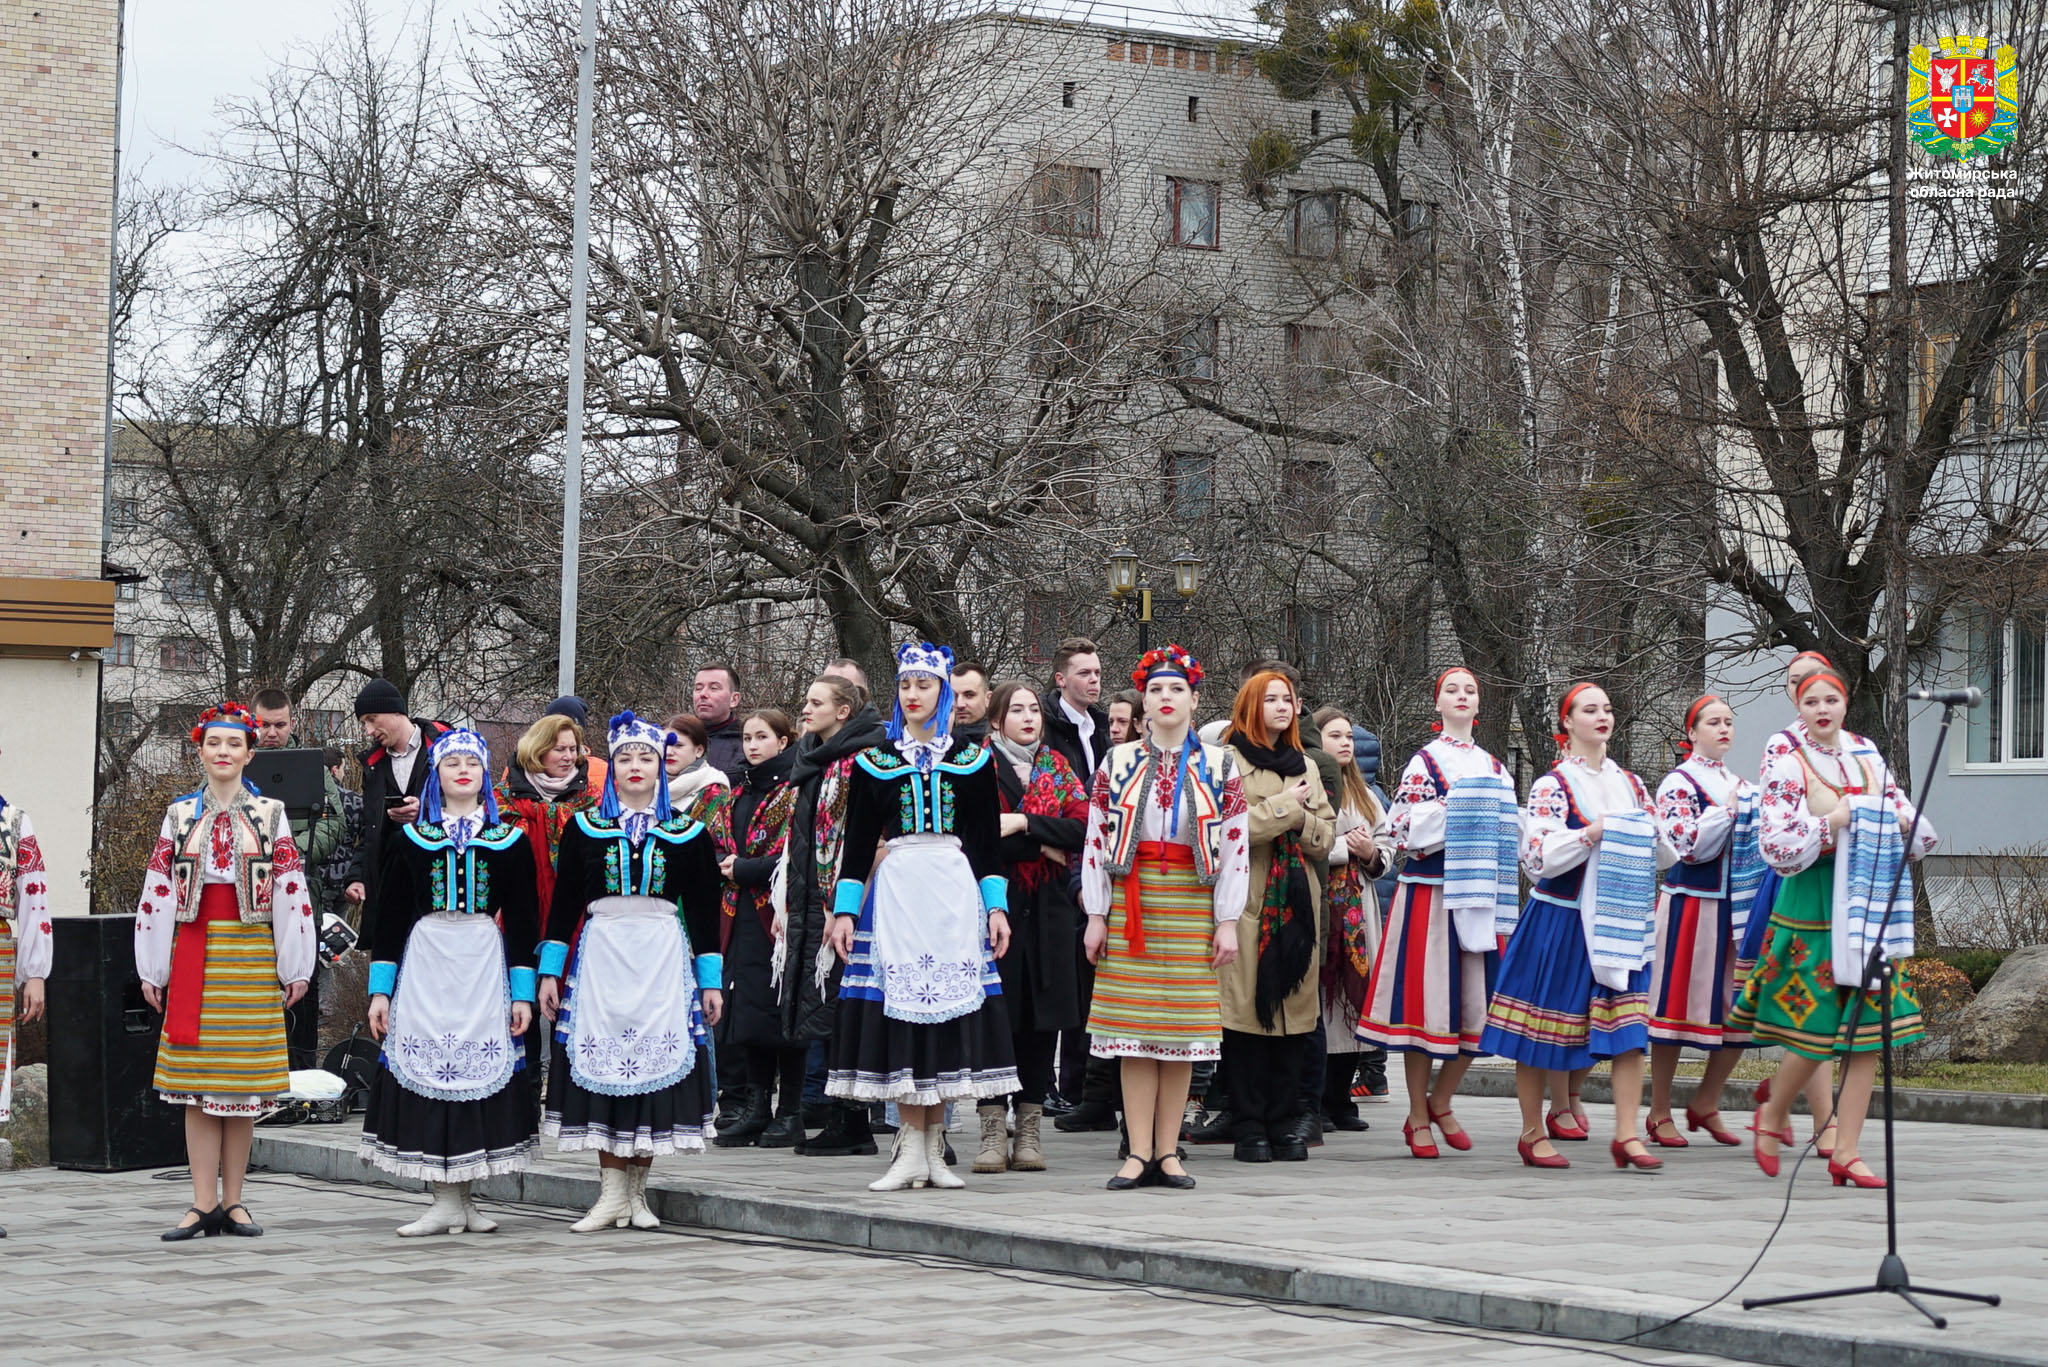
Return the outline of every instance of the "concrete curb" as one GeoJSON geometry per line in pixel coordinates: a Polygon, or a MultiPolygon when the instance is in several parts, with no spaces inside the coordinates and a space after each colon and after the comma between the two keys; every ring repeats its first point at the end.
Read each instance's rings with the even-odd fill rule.
{"type": "MultiPolygon", "coordinates": [[[[1894,1090],[1894,1120],[1901,1121],[2048,1129],[2048,1096],[1921,1089],[1894,1090]]],[[[1459,1091],[1477,1096],[1513,1098],[1515,1094],[1514,1074],[1510,1069],[1476,1066],[1466,1073],[1459,1091]]],[[[1756,1082],[1730,1079],[1723,1088],[1722,1105],[1728,1110],[1753,1111],[1756,1082]]],[[[1583,1097],[1589,1104],[1608,1104],[1613,1099],[1609,1077],[1596,1073],[1586,1079],[1583,1097]]],[[[1681,1106],[1691,1099],[1698,1080],[1680,1077],[1673,1082],[1673,1102],[1681,1106]]],[[[1796,1113],[1806,1112],[1803,1100],[1793,1106],[1796,1113]]]]}
{"type": "MultiPolygon", "coordinates": [[[[796,1197],[698,1182],[657,1169],[647,1196],[664,1222],[901,1254],[943,1257],[970,1263],[1397,1315],[1481,1328],[1703,1353],[1787,1367],[2044,1367],[2048,1356],[2022,1357],[1871,1335],[1846,1337],[1827,1327],[1774,1324],[1719,1306],[1652,1334],[1644,1332],[1690,1310],[1691,1304],[1666,1297],[1570,1288],[1557,1282],[1369,1259],[1290,1260],[1231,1244],[1129,1234],[1077,1237],[936,1200],[851,1194],[826,1199],[796,1197]]],[[[419,1191],[421,1183],[396,1179],[356,1157],[353,1134],[257,1130],[253,1161],[275,1171],[419,1191]]],[[[597,1198],[596,1172],[537,1169],[484,1181],[479,1190],[488,1198],[581,1212],[597,1198]]]]}

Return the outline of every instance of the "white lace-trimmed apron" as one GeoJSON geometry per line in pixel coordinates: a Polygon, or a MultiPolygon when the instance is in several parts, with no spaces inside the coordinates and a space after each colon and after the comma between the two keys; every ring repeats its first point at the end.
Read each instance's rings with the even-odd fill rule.
{"type": "Polygon", "coordinates": [[[389,1033],[384,1048],[385,1064],[403,1088],[430,1099],[455,1102],[480,1100],[496,1094],[510,1082],[519,1052],[510,1033],[510,992],[502,938],[491,917],[473,914],[437,911],[421,919],[409,933],[391,1006],[389,1033]]]}
{"type": "Polygon", "coordinates": [[[873,875],[873,951],[883,991],[884,1016],[923,1025],[951,1020],[978,1010],[986,996],[982,980],[984,931],[980,889],[957,836],[922,834],[893,838],[873,875]]]}
{"type": "Polygon", "coordinates": [[[577,968],[568,1006],[569,1028],[566,1047],[571,1079],[588,1092],[627,1097],[658,1091],[687,1077],[696,1063],[696,1045],[691,1026],[696,1000],[693,952],[673,902],[641,896],[613,896],[592,901],[577,952],[577,968]]]}

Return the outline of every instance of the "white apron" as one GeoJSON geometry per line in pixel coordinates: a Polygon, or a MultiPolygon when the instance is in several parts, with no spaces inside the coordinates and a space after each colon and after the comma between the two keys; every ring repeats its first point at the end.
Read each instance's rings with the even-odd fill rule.
{"type": "Polygon", "coordinates": [[[588,1092],[626,1097],[658,1091],[687,1077],[697,1061],[692,1025],[696,1001],[693,953],[673,902],[641,896],[614,896],[592,901],[577,952],[577,966],[568,1004],[569,1026],[566,1048],[572,1080],[588,1092]]]}
{"type": "Polygon", "coordinates": [[[883,1014],[889,1018],[924,1024],[944,1022],[975,1012],[984,1001],[983,950],[985,935],[979,886],[957,836],[925,834],[894,838],[872,876],[874,956],[883,991],[883,1014]]]}
{"type": "Polygon", "coordinates": [[[385,1064],[402,1087],[430,1099],[454,1102],[481,1100],[496,1094],[510,1081],[520,1052],[510,1033],[510,995],[503,944],[497,926],[489,916],[444,911],[429,914],[416,924],[408,937],[390,1010],[389,1032],[384,1048],[385,1064]]]}

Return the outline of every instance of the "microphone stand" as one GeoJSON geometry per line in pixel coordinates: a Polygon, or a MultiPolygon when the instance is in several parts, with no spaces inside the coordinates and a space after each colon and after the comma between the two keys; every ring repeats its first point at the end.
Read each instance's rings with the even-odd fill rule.
{"type": "MultiPolygon", "coordinates": [[[[1938,1289],[1913,1284],[1898,1249],[1896,1198],[1897,1185],[1893,1122],[1893,1050],[1891,992],[1893,967],[1882,950],[1917,830],[1958,705],[1947,703],[1922,785],[1886,903],[1885,920],[1871,946],[1858,989],[1874,983],[1878,998],[1884,1105],[1883,1128],[1887,1246],[1873,1284],[1772,1297],[1743,1299],[1744,1309],[1882,1293],[1896,1294],[1940,1329],[1948,1328],[1948,1320],[1925,1305],[1918,1296],[1943,1297],[1994,1306],[2001,1304],[1999,1295],[1938,1289]]],[[[1858,990],[1851,1002],[1845,1029],[1845,1039],[1853,1044],[1867,990],[1858,990]]]]}

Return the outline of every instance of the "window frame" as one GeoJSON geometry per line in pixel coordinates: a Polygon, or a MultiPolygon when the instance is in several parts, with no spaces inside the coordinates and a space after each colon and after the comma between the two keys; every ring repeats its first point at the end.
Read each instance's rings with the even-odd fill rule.
{"type": "Polygon", "coordinates": [[[1966,712],[1964,741],[1952,751],[1951,772],[1981,774],[2048,774],[2048,609],[2034,608],[2023,613],[1983,614],[1966,620],[1963,654],[1969,682],[1986,690],[1985,706],[1966,712]],[[2015,733],[2021,707],[2017,638],[2022,619],[2033,624],[2035,667],[2038,672],[2037,734],[2031,739],[2036,755],[2014,757],[2015,733]],[[1982,630],[1987,620],[1997,623],[1997,660],[1987,665],[1980,645],[1989,635],[1982,630]],[[1989,738],[1995,749],[1994,758],[1976,758],[1980,737],[1993,725],[1997,733],[1989,738]]]}
{"type": "Polygon", "coordinates": [[[1340,495],[1337,461],[1289,455],[1282,460],[1280,508],[1293,524],[1293,530],[1312,535],[1329,534],[1337,529],[1336,504],[1340,495]],[[1318,488],[1309,488],[1306,481],[1298,480],[1297,472],[1318,469],[1318,488]]]}
{"type": "Polygon", "coordinates": [[[1167,228],[1165,239],[1167,245],[1194,250],[1221,251],[1221,230],[1222,185],[1220,181],[1199,180],[1193,177],[1167,176],[1166,218],[1167,228]],[[1200,187],[1209,193],[1208,241],[1195,240],[1186,235],[1183,208],[1186,198],[1184,191],[1186,187],[1200,187]]]}
{"type": "Polygon", "coordinates": [[[1168,320],[1169,338],[1163,358],[1165,372],[1170,379],[1184,383],[1213,384],[1221,380],[1220,316],[1213,314],[1179,317],[1168,320]],[[1185,345],[1186,339],[1206,332],[1206,349],[1190,352],[1185,345]],[[1190,356],[1207,358],[1207,373],[1196,373],[1189,368],[1185,358],[1190,356]]]}
{"type": "Polygon", "coordinates": [[[1176,519],[1189,520],[1214,517],[1216,504],[1215,488],[1217,457],[1213,451],[1178,449],[1164,452],[1164,476],[1169,514],[1176,519]],[[1199,508],[1182,505],[1189,481],[1189,473],[1181,469],[1181,462],[1198,463],[1201,467],[1201,504],[1199,508]]]}
{"type": "Polygon", "coordinates": [[[133,667],[135,663],[136,639],[135,634],[128,632],[116,632],[104,661],[109,665],[116,667],[133,667]]]}
{"type": "Polygon", "coordinates": [[[1336,190],[1296,191],[1289,204],[1287,250],[1289,255],[1304,260],[1332,260],[1337,256],[1340,245],[1342,221],[1342,198],[1336,190]],[[1304,207],[1312,203],[1328,204],[1328,250],[1310,250],[1303,246],[1302,220],[1304,207]]]}
{"type": "Polygon", "coordinates": [[[1043,163],[1033,172],[1029,184],[1031,227],[1041,236],[1077,239],[1094,239],[1101,236],[1102,216],[1102,169],[1072,163],[1043,163]],[[1048,191],[1070,187],[1077,192],[1067,199],[1054,202],[1048,191]],[[1057,182],[1062,179],[1070,184],[1064,187],[1057,182]],[[1083,227],[1080,221],[1085,211],[1086,223],[1083,227]]]}

